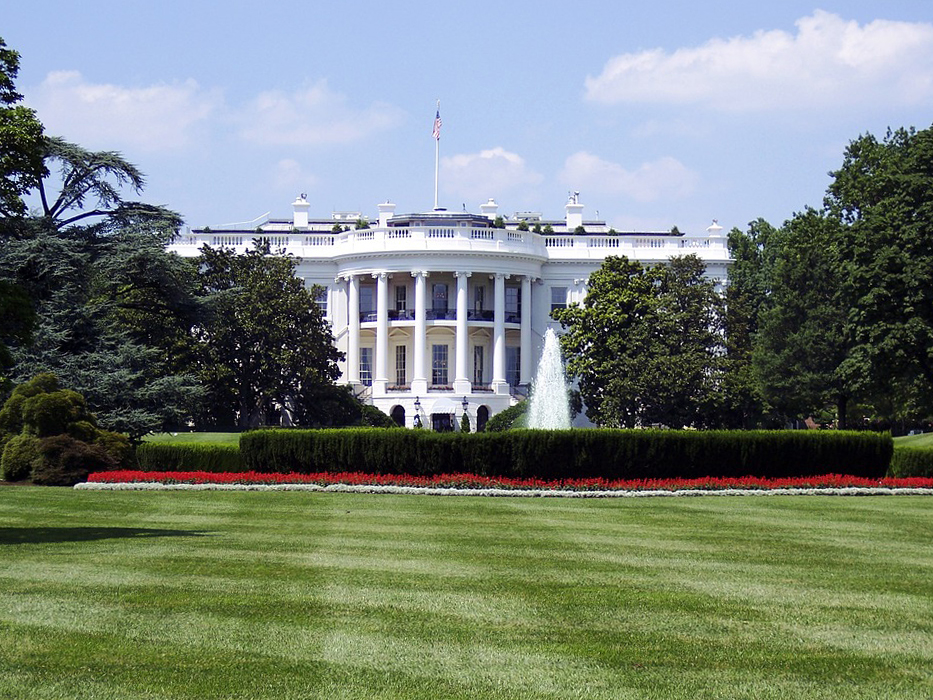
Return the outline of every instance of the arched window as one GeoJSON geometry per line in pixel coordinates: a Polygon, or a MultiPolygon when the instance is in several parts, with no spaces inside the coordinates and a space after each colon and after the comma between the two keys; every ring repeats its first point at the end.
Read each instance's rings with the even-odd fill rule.
{"type": "Polygon", "coordinates": [[[476,432],[484,432],[486,424],[489,418],[489,407],[482,405],[477,409],[476,422],[476,432]]]}
{"type": "Polygon", "coordinates": [[[395,405],[391,410],[390,415],[393,420],[398,426],[403,427],[405,426],[405,412],[404,408],[400,405],[395,405]]]}

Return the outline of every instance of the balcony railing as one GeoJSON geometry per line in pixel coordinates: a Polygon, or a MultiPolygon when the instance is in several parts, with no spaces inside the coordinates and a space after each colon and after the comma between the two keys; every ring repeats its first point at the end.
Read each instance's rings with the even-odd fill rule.
{"type": "MultiPolygon", "coordinates": [[[[425,320],[457,320],[457,315],[456,309],[441,310],[437,309],[427,309],[425,313],[425,320]]],[[[472,321],[483,321],[490,322],[494,321],[494,310],[472,310],[467,312],[467,320],[472,321]]],[[[415,321],[415,313],[413,309],[404,311],[389,310],[387,314],[388,320],[393,321],[404,320],[409,321],[415,321]]],[[[369,311],[359,311],[360,322],[374,322],[378,320],[377,311],[371,310],[369,311]]],[[[515,324],[521,324],[521,316],[519,312],[506,311],[504,318],[504,323],[515,324]]]]}
{"type": "Polygon", "coordinates": [[[177,237],[170,246],[171,250],[187,256],[197,255],[203,245],[231,248],[240,253],[250,249],[256,240],[267,242],[274,251],[282,251],[301,257],[330,259],[346,254],[362,254],[385,251],[418,253],[427,250],[453,250],[487,254],[503,253],[527,255],[539,259],[601,259],[609,255],[626,255],[634,259],[645,258],[654,259],[694,252],[705,258],[728,260],[727,240],[724,236],[706,237],[690,237],[660,234],[634,234],[617,235],[557,233],[550,235],[506,229],[459,227],[400,227],[344,231],[338,234],[292,230],[260,233],[241,231],[203,231],[184,234],[177,237]]]}

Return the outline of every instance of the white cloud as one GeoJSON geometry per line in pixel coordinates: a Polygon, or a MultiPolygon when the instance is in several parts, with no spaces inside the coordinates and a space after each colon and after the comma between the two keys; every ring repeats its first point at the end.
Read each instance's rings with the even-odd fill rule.
{"type": "Polygon", "coordinates": [[[465,198],[485,200],[490,197],[501,197],[508,191],[535,186],[542,182],[543,177],[528,166],[523,158],[517,154],[507,151],[500,146],[472,154],[461,154],[442,158],[440,163],[442,171],[441,178],[445,191],[461,195],[465,198]]]}
{"type": "Polygon", "coordinates": [[[561,181],[576,190],[619,196],[626,196],[640,202],[651,202],[662,198],[675,199],[689,195],[695,187],[697,175],[673,157],[664,157],[654,161],[644,163],[634,170],[629,170],[618,164],[600,158],[582,150],[568,157],[560,174],[561,181]]]}
{"type": "Polygon", "coordinates": [[[271,180],[278,189],[293,189],[296,193],[307,191],[318,183],[318,178],[314,175],[304,169],[298,161],[289,158],[278,161],[274,167],[271,180]]]}
{"type": "Polygon", "coordinates": [[[797,20],[795,34],[779,30],[759,31],[750,36],[711,40],[700,46],[676,49],[672,54],[660,49],[619,55],[610,59],[599,76],[586,78],[586,98],[605,103],[659,103],[698,104],[726,110],[800,109],[873,103],[901,105],[923,103],[933,97],[933,24],[878,20],[862,25],[818,9],[810,16],[797,20]]]}
{"type": "Polygon", "coordinates": [[[350,106],[345,95],[332,91],[323,79],[309,87],[290,93],[279,91],[269,91],[259,94],[240,114],[241,134],[246,140],[265,145],[310,146],[351,143],[395,127],[401,123],[404,115],[401,109],[378,101],[363,109],[350,106]]]}
{"type": "Polygon", "coordinates": [[[195,81],[130,88],[117,85],[89,83],[78,71],[58,71],[50,73],[36,89],[28,92],[28,104],[35,109],[47,132],[92,148],[127,149],[150,151],[177,150],[191,143],[194,128],[212,115],[222,100],[218,91],[203,91],[195,81]]]}

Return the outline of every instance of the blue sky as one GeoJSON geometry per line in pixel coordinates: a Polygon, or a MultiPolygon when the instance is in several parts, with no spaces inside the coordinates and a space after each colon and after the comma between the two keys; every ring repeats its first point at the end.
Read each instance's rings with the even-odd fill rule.
{"type": "Polygon", "coordinates": [[[505,214],[526,209],[561,218],[568,190],[578,190],[588,218],[598,215],[619,230],[680,230],[700,234],[714,217],[728,229],[761,216],[777,225],[807,205],[820,205],[832,169],[839,167],[846,144],[863,132],[882,135],[888,126],[928,128],[933,120],[933,3],[928,0],[830,0],[816,4],[788,0],[778,3],[656,0],[652,2],[352,2],[179,2],[10,0],[4,8],[0,36],[22,56],[18,87],[50,132],[96,150],[119,150],[148,175],[144,200],[173,207],[194,227],[248,221],[265,213],[288,217],[295,194],[306,192],[316,214],[351,210],[375,217],[377,203],[389,199],[404,213],[433,207],[434,143],[431,134],[436,99],[442,112],[440,205],[477,211],[479,204],[494,196],[505,214]]]}

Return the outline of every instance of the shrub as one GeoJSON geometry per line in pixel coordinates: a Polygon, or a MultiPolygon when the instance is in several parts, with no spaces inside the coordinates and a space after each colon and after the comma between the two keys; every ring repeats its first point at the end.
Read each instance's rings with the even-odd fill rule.
{"type": "Polygon", "coordinates": [[[67,435],[62,434],[40,439],[38,447],[40,458],[33,462],[31,477],[35,484],[49,486],[72,486],[80,482],[86,481],[89,472],[112,471],[118,467],[117,463],[102,447],[77,440],[67,435]]]}
{"type": "Polygon", "coordinates": [[[286,473],[357,471],[379,474],[429,475],[464,471],[480,475],[552,479],[604,478],[609,479],[637,479],[759,476],[772,478],[815,475],[834,472],[869,477],[882,477],[891,459],[892,437],[872,433],[785,431],[570,430],[566,431],[517,430],[475,434],[452,433],[442,434],[427,431],[328,430],[255,431],[242,436],[240,444],[244,468],[252,471],[286,473]]]}
{"type": "Polygon", "coordinates": [[[18,481],[28,478],[31,473],[33,462],[39,459],[39,439],[34,436],[22,434],[11,438],[4,447],[0,459],[0,474],[5,481],[18,481]]]}
{"type": "Polygon", "coordinates": [[[933,477],[933,449],[916,447],[898,447],[893,452],[888,475],[895,477],[933,477]]]}
{"type": "Polygon", "coordinates": [[[399,427],[391,417],[376,407],[368,404],[360,404],[361,416],[359,420],[359,426],[375,427],[382,428],[395,428],[399,427]]]}
{"type": "Polygon", "coordinates": [[[160,443],[143,442],[136,448],[136,458],[142,471],[207,471],[217,473],[242,471],[242,465],[239,445],[208,444],[160,443]]]}
{"type": "Polygon", "coordinates": [[[528,406],[527,399],[498,413],[488,420],[485,427],[485,432],[499,432],[512,429],[514,427],[518,427],[519,419],[523,417],[527,411],[528,406]]]}
{"type": "Polygon", "coordinates": [[[92,439],[92,443],[102,448],[114,459],[121,468],[131,468],[135,466],[135,451],[127,435],[109,431],[98,429],[95,436],[92,439]]]}

